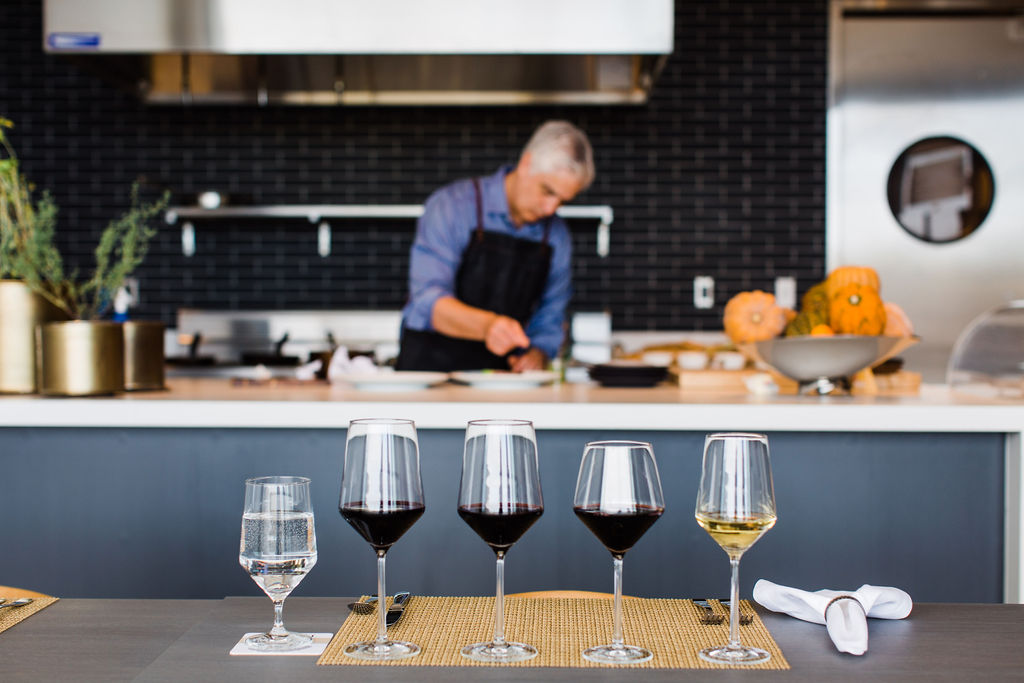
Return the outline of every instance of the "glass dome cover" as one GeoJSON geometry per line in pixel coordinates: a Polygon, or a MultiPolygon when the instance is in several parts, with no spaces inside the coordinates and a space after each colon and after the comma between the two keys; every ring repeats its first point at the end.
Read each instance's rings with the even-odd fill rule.
{"type": "Polygon", "coordinates": [[[947,371],[947,383],[956,390],[992,397],[1024,398],[1024,299],[1011,301],[986,312],[971,322],[954,345],[947,371]]]}

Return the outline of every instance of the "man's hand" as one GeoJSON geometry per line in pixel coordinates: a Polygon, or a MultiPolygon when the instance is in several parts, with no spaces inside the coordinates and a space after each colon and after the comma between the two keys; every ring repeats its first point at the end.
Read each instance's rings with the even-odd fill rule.
{"type": "Polygon", "coordinates": [[[487,327],[484,337],[484,342],[488,350],[495,355],[503,356],[514,349],[529,347],[530,341],[518,321],[507,316],[496,315],[487,327]]]}
{"type": "Polygon", "coordinates": [[[539,349],[532,347],[524,353],[509,359],[510,363],[510,369],[515,372],[520,372],[532,370],[543,370],[547,365],[548,359],[545,353],[539,349]]]}

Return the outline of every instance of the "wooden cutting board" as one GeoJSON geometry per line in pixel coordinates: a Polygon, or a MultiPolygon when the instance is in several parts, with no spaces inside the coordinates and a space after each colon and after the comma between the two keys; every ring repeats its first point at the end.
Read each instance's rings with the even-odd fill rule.
{"type": "MultiPolygon", "coordinates": [[[[673,368],[670,373],[682,391],[697,393],[744,394],[750,393],[745,380],[766,371],[747,369],[735,371],[725,370],[684,370],[673,368]]],[[[917,395],[920,389],[921,375],[915,372],[901,370],[894,373],[874,376],[875,391],[868,382],[854,381],[852,388],[852,394],[857,395],[902,396],[917,395]]],[[[783,395],[795,395],[798,390],[798,383],[777,373],[768,372],[779,388],[779,393],[783,395]]]]}

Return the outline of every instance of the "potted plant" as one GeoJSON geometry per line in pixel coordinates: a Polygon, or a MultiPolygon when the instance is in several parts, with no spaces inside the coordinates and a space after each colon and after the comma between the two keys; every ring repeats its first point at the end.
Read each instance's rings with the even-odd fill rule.
{"type": "MultiPolygon", "coordinates": [[[[27,287],[64,315],[68,320],[39,324],[37,334],[37,375],[39,391],[45,394],[68,395],[85,395],[113,393],[123,390],[125,385],[124,334],[121,324],[105,321],[102,317],[127,278],[145,257],[149,241],[156,231],[149,223],[167,206],[170,194],[166,193],[157,202],[140,203],[137,183],[131,189],[131,208],[106,226],[94,251],[95,266],[90,277],[81,279],[77,270],[66,272],[61,254],[55,244],[56,208],[45,195],[32,221],[12,222],[5,246],[12,273],[21,279],[27,287]]],[[[5,139],[9,160],[16,158],[5,139]]]]}
{"type": "Polygon", "coordinates": [[[38,325],[51,321],[66,319],[66,314],[27,286],[19,277],[15,265],[17,245],[32,241],[40,234],[52,233],[58,208],[47,193],[37,202],[33,202],[31,186],[20,171],[18,159],[6,136],[5,129],[12,127],[12,122],[0,116],[0,146],[6,154],[0,160],[0,393],[34,393],[37,389],[35,330],[38,325]]]}

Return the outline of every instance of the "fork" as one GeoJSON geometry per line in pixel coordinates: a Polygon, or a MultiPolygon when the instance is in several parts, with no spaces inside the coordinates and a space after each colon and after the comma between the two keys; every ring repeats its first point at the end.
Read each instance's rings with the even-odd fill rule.
{"type": "MultiPolygon", "coordinates": [[[[753,621],[753,615],[747,614],[743,614],[741,610],[739,617],[739,621],[740,625],[750,625],[753,621]]],[[[723,600],[719,603],[724,607],[729,608],[730,604],[730,600],[723,600]]]]}
{"type": "Polygon", "coordinates": [[[359,615],[371,614],[375,609],[375,603],[377,599],[376,595],[368,597],[365,601],[352,602],[347,605],[351,611],[359,615]]]}
{"type": "Polygon", "coordinates": [[[725,617],[714,612],[708,600],[704,599],[705,600],[693,600],[692,602],[697,606],[702,609],[702,614],[700,618],[700,623],[710,625],[717,625],[724,622],[725,617]]]}

